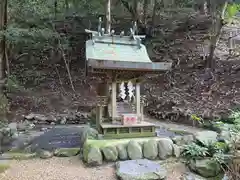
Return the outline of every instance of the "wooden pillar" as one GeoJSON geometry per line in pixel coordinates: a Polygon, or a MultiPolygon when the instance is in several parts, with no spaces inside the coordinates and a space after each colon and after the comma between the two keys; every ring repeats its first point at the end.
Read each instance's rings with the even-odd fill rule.
{"type": "Polygon", "coordinates": [[[141,102],[140,97],[140,82],[137,81],[136,84],[136,113],[139,121],[140,120],[141,122],[141,104],[140,100],[141,102]]]}
{"type": "Polygon", "coordinates": [[[96,128],[100,133],[100,128],[101,130],[100,126],[102,122],[102,107],[101,106],[97,106],[96,109],[96,128]]]}
{"type": "Polygon", "coordinates": [[[144,103],[141,103],[141,121],[143,121],[144,117],[144,103]]]}
{"type": "MultiPolygon", "coordinates": [[[[101,103],[101,100],[100,99],[96,100],[98,101],[96,107],[96,125],[97,131],[98,129],[100,132],[101,127],[100,129],[101,124],[103,121],[103,119],[105,115],[104,109],[105,105],[101,103]]],[[[108,87],[106,83],[104,82],[100,82],[97,87],[97,94],[98,98],[102,96],[107,96],[107,89],[108,87]]]]}
{"type": "Polygon", "coordinates": [[[112,122],[116,122],[115,121],[117,114],[117,110],[116,112],[117,108],[117,103],[116,105],[117,100],[116,96],[117,92],[116,93],[117,89],[117,84],[115,80],[113,80],[112,82],[112,86],[111,101],[112,105],[111,103],[112,108],[111,106],[112,110],[111,108],[112,112],[112,122]]]}

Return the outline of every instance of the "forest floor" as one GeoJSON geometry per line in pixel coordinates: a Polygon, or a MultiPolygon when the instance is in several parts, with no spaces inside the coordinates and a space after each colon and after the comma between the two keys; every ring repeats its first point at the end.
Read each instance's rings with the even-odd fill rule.
{"type": "MultiPolygon", "coordinates": [[[[32,160],[16,161],[11,161],[10,164],[11,168],[4,173],[0,175],[0,180],[17,180],[21,179],[28,180],[37,180],[41,179],[48,180],[77,180],[81,179],[88,180],[117,180],[115,170],[114,164],[109,163],[100,167],[90,168],[86,168],[82,162],[78,157],[74,157],[70,158],[53,158],[46,160],[36,159],[32,160]]],[[[182,175],[187,171],[183,163],[171,159],[162,164],[168,172],[167,180],[179,180],[182,175]]]]}

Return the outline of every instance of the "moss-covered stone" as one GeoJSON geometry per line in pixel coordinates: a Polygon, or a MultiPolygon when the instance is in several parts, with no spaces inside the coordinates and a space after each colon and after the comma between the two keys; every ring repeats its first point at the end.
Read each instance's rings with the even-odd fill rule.
{"type": "Polygon", "coordinates": [[[109,146],[116,146],[122,144],[126,145],[130,142],[129,141],[133,140],[141,144],[144,142],[148,141],[149,140],[155,140],[157,141],[162,138],[156,137],[151,137],[149,138],[134,138],[118,139],[105,139],[101,140],[87,139],[88,140],[84,143],[84,147],[88,146],[86,145],[92,145],[90,146],[101,148],[109,146]]]}
{"type": "Polygon", "coordinates": [[[143,157],[142,149],[141,145],[137,142],[133,140],[129,142],[127,148],[128,155],[131,160],[142,159],[143,157]]]}
{"type": "Polygon", "coordinates": [[[189,166],[190,169],[194,172],[195,172],[200,175],[206,178],[214,177],[218,175],[221,171],[221,167],[219,163],[210,159],[204,159],[200,160],[191,160],[189,166]]]}
{"type": "Polygon", "coordinates": [[[6,171],[6,170],[10,168],[10,165],[6,163],[0,163],[0,173],[2,173],[6,171]]]}
{"type": "Polygon", "coordinates": [[[18,152],[20,153],[14,152],[9,152],[2,154],[2,156],[0,158],[0,159],[9,160],[26,160],[30,159],[38,157],[37,156],[37,154],[35,153],[22,153],[18,152]]]}
{"type": "Polygon", "coordinates": [[[163,160],[170,156],[172,156],[173,152],[173,143],[171,139],[167,138],[161,138],[158,143],[158,148],[159,158],[163,160]]]}
{"type": "Polygon", "coordinates": [[[113,162],[117,160],[118,158],[118,152],[115,146],[106,146],[108,147],[104,147],[102,150],[103,153],[106,160],[109,161],[113,161],[113,162]]]}
{"type": "Polygon", "coordinates": [[[60,149],[56,149],[54,153],[54,156],[59,157],[69,157],[78,155],[80,151],[80,148],[58,148],[60,149]]]}
{"type": "Polygon", "coordinates": [[[126,148],[129,141],[133,140],[137,142],[142,144],[142,143],[147,141],[150,140],[154,140],[158,141],[159,137],[152,137],[150,138],[134,138],[128,139],[130,138],[124,139],[104,139],[100,140],[88,139],[87,140],[84,144],[83,149],[83,158],[86,163],[88,163],[88,156],[90,148],[94,148],[92,147],[99,149],[103,149],[104,147],[113,146],[117,147],[119,158],[121,160],[127,160],[128,158],[127,148],[126,148]]]}
{"type": "Polygon", "coordinates": [[[173,155],[177,158],[179,158],[181,154],[181,150],[179,146],[175,144],[173,144],[173,155]]]}
{"type": "Polygon", "coordinates": [[[153,140],[148,140],[150,141],[144,142],[143,147],[143,154],[145,158],[153,160],[156,159],[156,158],[158,154],[158,150],[157,141],[153,140]]]}
{"type": "Polygon", "coordinates": [[[88,164],[86,165],[93,166],[97,166],[102,164],[103,158],[102,154],[99,148],[97,147],[89,146],[85,148],[83,154],[84,161],[88,164]]]}
{"type": "Polygon", "coordinates": [[[121,160],[127,160],[128,159],[128,155],[126,147],[126,145],[122,144],[117,145],[116,147],[118,151],[118,158],[121,160]]]}
{"type": "Polygon", "coordinates": [[[37,154],[38,154],[38,158],[39,157],[42,159],[48,159],[53,157],[53,152],[52,152],[45,150],[39,150],[37,154]]]}

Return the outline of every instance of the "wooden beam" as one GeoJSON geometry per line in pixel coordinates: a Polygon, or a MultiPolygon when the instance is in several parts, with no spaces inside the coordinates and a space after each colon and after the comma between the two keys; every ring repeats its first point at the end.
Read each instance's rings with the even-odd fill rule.
{"type": "Polygon", "coordinates": [[[170,70],[172,66],[172,63],[168,63],[158,62],[157,63],[153,62],[140,62],[122,61],[118,60],[120,61],[103,60],[89,59],[88,62],[88,66],[95,69],[108,69],[117,70],[121,70],[142,71],[164,71],[170,70]]]}

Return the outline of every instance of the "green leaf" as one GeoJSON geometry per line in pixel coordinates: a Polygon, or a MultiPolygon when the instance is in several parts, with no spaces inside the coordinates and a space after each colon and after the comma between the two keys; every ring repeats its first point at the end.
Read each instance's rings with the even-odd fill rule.
{"type": "Polygon", "coordinates": [[[227,9],[228,17],[232,18],[234,16],[239,12],[239,5],[234,3],[229,5],[228,5],[227,9]]]}

